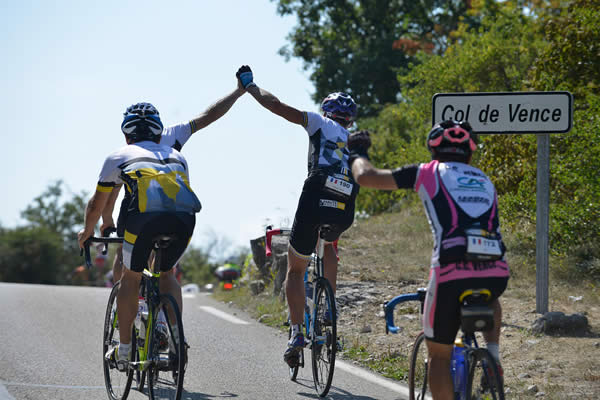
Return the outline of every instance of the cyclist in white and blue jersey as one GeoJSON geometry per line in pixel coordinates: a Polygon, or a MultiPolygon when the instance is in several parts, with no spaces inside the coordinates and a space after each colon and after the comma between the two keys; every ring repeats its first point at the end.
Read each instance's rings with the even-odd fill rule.
{"type": "Polygon", "coordinates": [[[284,360],[291,368],[298,365],[300,351],[304,345],[304,338],[300,328],[303,318],[305,292],[303,280],[306,269],[318,239],[318,227],[326,223],[331,228],[325,238],[326,242],[323,260],[324,266],[324,273],[335,292],[337,269],[337,253],[332,243],[353,224],[355,199],[359,189],[350,172],[348,161],[349,153],[347,148],[348,130],[356,117],[357,105],[349,95],[339,92],[328,95],[321,104],[323,114],[302,111],[283,103],[273,95],[254,83],[251,69],[247,66],[242,66],[236,74],[244,88],[265,108],[291,122],[304,127],[309,137],[308,176],[305,181],[293,222],[288,249],[288,266],[285,283],[285,288],[291,321],[292,335],[284,355],[284,360]]]}

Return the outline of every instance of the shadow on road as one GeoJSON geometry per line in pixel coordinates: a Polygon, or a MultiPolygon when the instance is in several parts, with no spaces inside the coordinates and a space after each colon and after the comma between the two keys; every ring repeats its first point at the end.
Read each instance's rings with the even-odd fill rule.
{"type": "MultiPolygon", "coordinates": [[[[352,394],[351,392],[344,390],[332,385],[329,394],[323,399],[338,400],[376,400],[378,399],[369,396],[359,395],[352,394]]],[[[313,383],[311,380],[303,379],[297,379],[296,383],[306,388],[311,390],[310,392],[298,391],[297,394],[304,397],[311,399],[321,399],[315,391],[313,383]]]]}

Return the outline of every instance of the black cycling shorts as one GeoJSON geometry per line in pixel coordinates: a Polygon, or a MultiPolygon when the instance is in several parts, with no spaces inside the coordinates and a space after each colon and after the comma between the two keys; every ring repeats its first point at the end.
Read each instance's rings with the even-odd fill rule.
{"type": "Polygon", "coordinates": [[[472,289],[487,289],[491,291],[492,295],[490,302],[500,297],[507,287],[509,277],[486,277],[482,278],[472,278],[449,281],[439,284],[436,289],[434,280],[430,280],[430,284],[428,288],[423,319],[423,326],[427,339],[438,343],[450,345],[454,343],[457,334],[460,327],[460,308],[459,297],[465,290],[472,289]],[[430,320],[433,312],[433,332],[428,331],[431,327],[430,320]]]}
{"type": "Polygon", "coordinates": [[[177,263],[183,254],[192,236],[195,224],[195,214],[184,212],[153,212],[128,215],[125,226],[123,250],[123,264],[129,269],[135,272],[141,272],[147,267],[148,259],[153,247],[153,239],[160,235],[173,234],[177,237],[168,247],[162,250],[160,266],[160,271],[168,271],[177,263]]]}
{"type": "Polygon", "coordinates": [[[117,220],[117,226],[116,228],[117,232],[117,236],[123,237],[125,230],[125,225],[127,217],[128,209],[130,203],[131,203],[132,196],[125,188],[125,194],[122,200],[120,207],[119,214],[117,220]]]}
{"type": "Polygon", "coordinates": [[[322,190],[321,180],[308,178],[305,182],[295,215],[290,237],[290,244],[298,255],[309,257],[314,251],[318,238],[318,229],[320,225],[326,224],[332,226],[325,239],[328,243],[338,239],[341,234],[351,226],[354,220],[355,201],[357,189],[349,199],[343,201],[322,190]]]}

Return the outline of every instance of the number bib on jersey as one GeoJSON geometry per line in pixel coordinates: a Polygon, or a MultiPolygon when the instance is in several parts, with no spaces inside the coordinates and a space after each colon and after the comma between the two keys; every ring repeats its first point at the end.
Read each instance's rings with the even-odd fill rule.
{"type": "Polygon", "coordinates": [[[353,188],[353,184],[346,181],[332,176],[328,176],[325,183],[325,187],[330,190],[337,194],[340,194],[349,197],[352,193],[353,188]]]}
{"type": "Polygon", "coordinates": [[[471,259],[480,260],[495,260],[501,258],[502,252],[500,240],[496,239],[491,239],[478,235],[467,234],[467,257],[471,259]]]}

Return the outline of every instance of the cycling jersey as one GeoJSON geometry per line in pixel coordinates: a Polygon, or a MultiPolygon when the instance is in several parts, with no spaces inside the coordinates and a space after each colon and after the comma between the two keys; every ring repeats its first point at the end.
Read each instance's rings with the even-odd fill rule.
{"type": "MultiPolygon", "coordinates": [[[[164,129],[162,134],[160,144],[171,147],[179,151],[192,135],[192,127],[193,121],[170,126],[164,129]]],[[[125,228],[125,222],[127,217],[127,213],[132,200],[131,194],[126,189],[125,195],[121,203],[120,209],[117,221],[117,236],[123,236],[125,228]]]]}
{"type": "Polygon", "coordinates": [[[139,213],[169,211],[194,213],[200,210],[200,203],[190,186],[188,168],[186,160],[178,151],[167,146],[148,141],[143,141],[133,144],[124,146],[108,156],[100,174],[97,190],[103,192],[110,192],[114,186],[124,184],[132,197],[128,207],[128,213],[139,213]]]}
{"type": "Polygon", "coordinates": [[[304,183],[303,189],[296,212],[290,237],[290,243],[297,256],[308,259],[314,250],[317,240],[317,231],[320,224],[331,224],[331,229],[326,241],[334,241],[338,239],[340,234],[351,226],[354,218],[354,203],[359,188],[353,178],[348,165],[349,152],[347,146],[348,131],[337,122],[313,112],[304,112],[304,127],[309,135],[308,176],[304,183]]]}

